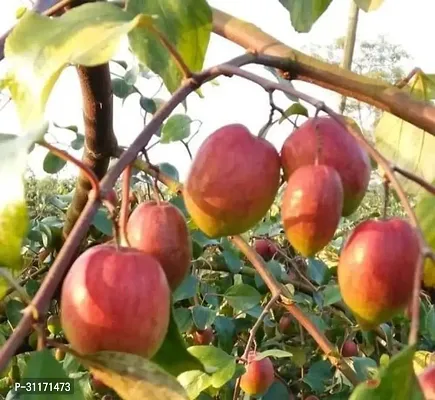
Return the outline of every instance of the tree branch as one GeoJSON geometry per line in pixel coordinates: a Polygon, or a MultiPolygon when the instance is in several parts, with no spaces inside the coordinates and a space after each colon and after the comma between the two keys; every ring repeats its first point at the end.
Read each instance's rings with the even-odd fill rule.
{"type": "MultiPolygon", "coordinates": [[[[113,100],[111,86],[111,78],[108,63],[93,67],[77,67],[82,92],[83,106],[83,114],[85,125],[85,144],[82,162],[88,169],[92,170],[98,179],[101,180],[107,171],[111,156],[116,153],[117,145],[117,141],[113,131],[113,100]]],[[[62,234],[64,239],[68,236],[85,206],[87,202],[89,193],[92,187],[90,182],[83,171],[80,170],[73,199],[68,209],[62,234]]]]}
{"type": "Polygon", "coordinates": [[[397,87],[386,82],[365,77],[331,64],[316,59],[287,46],[273,37],[260,30],[257,26],[232,16],[217,9],[213,9],[213,32],[241,46],[249,51],[258,53],[264,56],[259,58],[260,63],[284,71],[284,77],[288,79],[296,79],[312,83],[339,93],[347,97],[351,97],[377,107],[413,124],[431,134],[435,136],[435,107],[430,104],[417,100],[397,87]]]}

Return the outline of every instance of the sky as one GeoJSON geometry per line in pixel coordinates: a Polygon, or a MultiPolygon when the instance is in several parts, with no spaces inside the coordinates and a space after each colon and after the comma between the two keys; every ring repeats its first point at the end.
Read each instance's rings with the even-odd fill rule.
{"type": "MultiPolygon", "coordinates": [[[[270,109],[267,95],[263,89],[250,82],[237,78],[218,78],[219,86],[208,84],[203,87],[204,99],[192,94],[188,99],[188,115],[194,120],[200,120],[202,124],[199,132],[190,144],[193,155],[208,135],[221,126],[232,123],[242,123],[256,134],[267,121],[270,109]]],[[[382,34],[390,42],[402,45],[411,56],[411,61],[404,66],[407,72],[417,65],[428,73],[435,73],[435,58],[429,48],[427,34],[432,30],[435,0],[385,0],[380,9],[370,13],[360,12],[357,40],[373,40],[382,34]]],[[[289,46],[299,50],[305,49],[312,45],[327,45],[333,43],[335,39],[346,34],[347,22],[350,0],[334,0],[309,33],[299,34],[292,28],[288,12],[277,0],[265,0],[208,0],[209,5],[255,24],[264,31],[280,40],[289,46]]],[[[70,67],[64,70],[51,95],[47,107],[46,118],[59,125],[77,125],[83,134],[81,94],[75,69],[70,67]]],[[[139,95],[132,95],[124,103],[119,99],[114,99],[114,129],[120,145],[129,145],[143,128],[143,120],[139,111],[139,95]]],[[[169,162],[176,166],[183,181],[188,172],[190,159],[184,147],[179,143],[154,146],[148,153],[152,163],[169,162]]],[[[204,65],[208,67],[225,61],[244,53],[244,49],[216,35],[212,35],[204,65]]],[[[15,10],[20,6],[29,3],[23,0],[0,0],[0,34],[15,24],[15,10]]],[[[307,83],[296,82],[295,87],[325,102],[333,108],[337,108],[340,97],[334,93],[307,83]]],[[[0,113],[0,132],[20,134],[19,122],[13,104],[9,103],[0,113]]],[[[274,126],[269,132],[267,138],[279,151],[283,142],[292,130],[288,123],[274,126]]],[[[29,165],[37,176],[44,176],[41,162],[47,150],[38,148],[31,154],[29,165]]],[[[138,85],[143,94],[150,96],[158,89],[159,79],[143,80],[138,85]]],[[[63,130],[55,132],[53,137],[58,141],[67,143],[73,136],[63,130]]],[[[282,95],[276,95],[276,104],[285,109],[292,103],[282,95]]],[[[267,78],[274,79],[263,67],[253,66],[247,68],[267,78]]],[[[125,49],[120,49],[117,58],[131,59],[125,49]]],[[[156,97],[167,99],[169,94],[163,90],[156,97]]],[[[68,167],[66,173],[73,174],[77,172],[74,167],[68,167]]],[[[71,152],[80,158],[81,152],[71,152]]],[[[183,113],[181,106],[175,111],[183,113]]],[[[195,130],[198,124],[194,124],[191,129],[195,130]]],[[[0,75],[3,70],[0,64],[0,75]]],[[[119,69],[112,70],[119,73],[119,69]]]]}

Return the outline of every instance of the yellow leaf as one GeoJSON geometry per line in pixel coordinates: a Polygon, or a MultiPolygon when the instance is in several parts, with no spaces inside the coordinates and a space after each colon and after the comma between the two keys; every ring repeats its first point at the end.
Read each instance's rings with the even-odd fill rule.
{"type": "Polygon", "coordinates": [[[94,376],[108,386],[115,390],[122,399],[127,400],[136,400],[140,399],[153,400],[188,400],[186,392],[177,380],[162,369],[157,365],[146,359],[136,355],[124,353],[104,351],[87,356],[83,356],[71,350],[67,350],[72,353],[84,366],[88,367],[94,376]]]}

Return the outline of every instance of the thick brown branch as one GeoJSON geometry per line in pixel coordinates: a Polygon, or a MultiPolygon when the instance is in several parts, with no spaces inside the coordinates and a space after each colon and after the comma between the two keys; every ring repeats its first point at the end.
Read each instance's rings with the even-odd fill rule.
{"type": "Polygon", "coordinates": [[[296,79],[309,82],[334,91],[341,94],[367,103],[377,107],[411,123],[435,136],[435,107],[430,104],[418,100],[396,87],[385,82],[361,76],[352,72],[316,59],[293,49],[262,31],[257,26],[234,17],[219,10],[213,9],[213,32],[226,38],[250,51],[269,56],[270,58],[261,57],[261,63],[285,72],[288,79],[296,79]]]}
{"type": "MultiPolygon", "coordinates": [[[[85,67],[79,66],[77,69],[81,85],[83,102],[83,113],[85,124],[85,146],[82,161],[90,170],[92,170],[99,180],[103,178],[109,165],[110,157],[116,152],[117,146],[117,142],[113,130],[113,102],[111,86],[111,78],[108,64],[104,64],[96,67],[85,67]]],[[[63,230],[63,237],[66,238],[71,231],[87,202],[91,184],[84,173],[80,171],[73,200],[68,210],[65,223],[63,230]]]]}

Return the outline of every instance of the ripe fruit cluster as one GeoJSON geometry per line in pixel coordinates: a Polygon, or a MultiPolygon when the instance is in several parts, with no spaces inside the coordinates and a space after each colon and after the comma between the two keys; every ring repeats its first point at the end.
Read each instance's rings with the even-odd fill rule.
{"type": "Polygon", "coordinates": [[[158,351],[165,337],[169,324],[171,301],[171,291],[179,285],[186,275],[190,266],[191,256],[191,242],[186,222],[180,211],[169,203],[148,201],[136,207],[129,219],[127,227],[127,238],[132,248],[107,244],[94,246],[80,255],[73,264],[64,281],[61,296],[61,320],[64,333],[73,348],[80,353],[87,354],[102,351],[117,351],[135,354],[150,358],[158,351]]]}
{"type": "MultiPolygon", "coordinates": [[[[254,136],[244,125],[236,124],[224,126],[209,136],[200,148],[193,162],[185,185],[184,196],[187,209],[196,225],[211,238],[244,233],[262,219],[274,201],[279,185],[280,170],[282,166],[287,185],[283,198],[281,212],[285,233],[292,246],[305,257],[312,257],[331,241],[342,216],[349,216],[358,208],[367,190],[371,172],[371,165],[369,157],[345,126],[330,117],[317,117],[308,120],[293,132],[285,141],[280,156],[271,144],[264,139],[254,136]]],[[[355,315],[363,329],[368,329],[387,320],[407,306],[411,298],[413,277],[420,255],[419,241],[413,228],[404,220],[394,218],[389,220],[367,221],[359,225],[345,243],[338,267],[338,281],[344,301],[355,315]]],[[[274,252],[267,243],[256,241],[254,245],[258,253],[267,261],[274,252]]]]}

